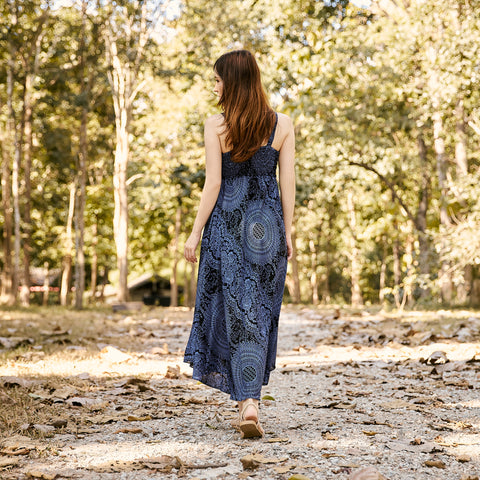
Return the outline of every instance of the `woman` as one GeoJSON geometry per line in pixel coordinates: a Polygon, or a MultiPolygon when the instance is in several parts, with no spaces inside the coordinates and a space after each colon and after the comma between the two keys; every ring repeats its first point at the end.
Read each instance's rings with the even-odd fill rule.
{"type": "Polygon", "coordinates": [[[288,260],[292,255],[291,228],[295,200],[294,135],[292,121],[285,115],[276,113],[270,108],[261,82],[260,71],[253,55],[244,49],[223,54],[214,64],[215,84],[214,92],[224,113],[209,117],[205,122],[206,179],[193,229],[185,245],[184,252],[187,262],[197,262],[196,251],[203,230],[194,318],[184,360],[193,367],[193,378],[229,394],[232,399],[238,401],[239,419],[236,425],[244,438],[263,436],[258,407],[262,386],[268,383],[270,373],[275,367],[278,325],[288,260]],[[279,166],[280,199],[276,174],[277,162],[279,166]]]}

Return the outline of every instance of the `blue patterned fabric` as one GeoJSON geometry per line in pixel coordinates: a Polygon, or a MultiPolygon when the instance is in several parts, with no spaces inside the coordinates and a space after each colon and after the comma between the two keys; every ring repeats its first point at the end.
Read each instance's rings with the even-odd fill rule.
{"type": "Polygon", "coordinates": [[[284,288],[287,265],[287,249],[283,216],[276,176],[279,152],[271,147],[278,119],[266,146],[262,146],[249,160],[241,163],[232,163],[229,152],[222,154],[222,183],[216,204],[205,226],[201,246],[196,301],[193,323],[184,358],[193,368],[193,378],[205,384],[230,394],[231,399],[241,401],[250,398],[260,399],[261,387],[268,383],[270,373],[275,367],[277,343],[278,323],[284,288]]]}

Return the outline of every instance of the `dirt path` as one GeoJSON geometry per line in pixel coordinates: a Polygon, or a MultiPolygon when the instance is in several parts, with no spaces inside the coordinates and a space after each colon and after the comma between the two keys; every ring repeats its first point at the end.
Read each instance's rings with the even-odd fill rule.
{"type": "Polygon", "coordinates": [[[287,307],[282,311],[277,368],[263,394],[261,413],[267,436],[261,440],[242,440],[229,424],[237,412],[228,397],[190,379],[188,367],[181,362],[192,313],[186,310],[160,309],[128,315],[100,312],[70,313],[42,310],[31,316],[21,312],[1,313],[0,344],[4,346],[0,362],[0,422],[4,437],[0,442],[0,479],[73,478],[92,480],[195,479],[350,479],[363,467],[370,467],[371,473],[357,478],[417,479],[478,480],[480,473],[480,314],[473,312],[449,312],[405,313],[400,317],[362,312],[356,315],[327,309],[287,307]]]}

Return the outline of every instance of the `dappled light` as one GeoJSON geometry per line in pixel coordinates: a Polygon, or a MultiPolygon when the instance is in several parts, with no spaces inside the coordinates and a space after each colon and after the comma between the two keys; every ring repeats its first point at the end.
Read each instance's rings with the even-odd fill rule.
{"type": "Polygon", "coordinates": [[[37,471],[66,478],[107,479],[116,474],[142,480],[156,474],[170,480],[184,475],[194,478],[242,478],[243,474],[256,472],[264,478],[288,478],[296,473],[311,479],[342,478],[369,466],[389,478],[410,478],[415,474],[427,479],[432,469],[441,469],[450,479],[473,476],[480,461],[478,384],[480,372],[480,313],[473,311],[382,312],[378,310],[298,306],[286,306],[281,313],[277,367],[263,393],[261,411],[267,434],[264,440],[243,442],[229,423],[236,418],[235,405],[226,396],[191,379],[191,369],[181,362],[193,312],[186,309],[159,308],[121,313],[87,311],[79,312],[48,308],[31,312],[3,312],[0,324],[0,338],[21,337],[28,332],[31,343],[3,349],[0,365],[0,426],[4,440],[0,444],[5,478],[9,479],[37,471]]]}
{"type": "Polygon", "coordinates": [[[0,480],[170,480],[480,480],[480,0],[474,0],[2,0],[0,8],[0,480]]]}

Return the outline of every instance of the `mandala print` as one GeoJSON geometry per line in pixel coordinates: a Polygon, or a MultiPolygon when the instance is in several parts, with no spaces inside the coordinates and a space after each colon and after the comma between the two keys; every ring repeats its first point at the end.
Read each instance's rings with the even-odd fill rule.
{"type": "Polygon", "coordinates": [[[270,373],[275,367],[279,315],[284,288],[287,265],[287,251],[284,225],[276,175],[279,152],[271,147],[275,133],[276,123],[267,145],[259,149],[254,156],[245,162],[233,163],[228,152],[222,155],[222,183],[216,204],[203,232],[199,266],[196,302],[192,328],[185,353],[185,361],[193,367],[193,378],[229,394],[233,400],[240,401],[249,398],[260,399],[261,386],[268,383],[270,373]]]}

